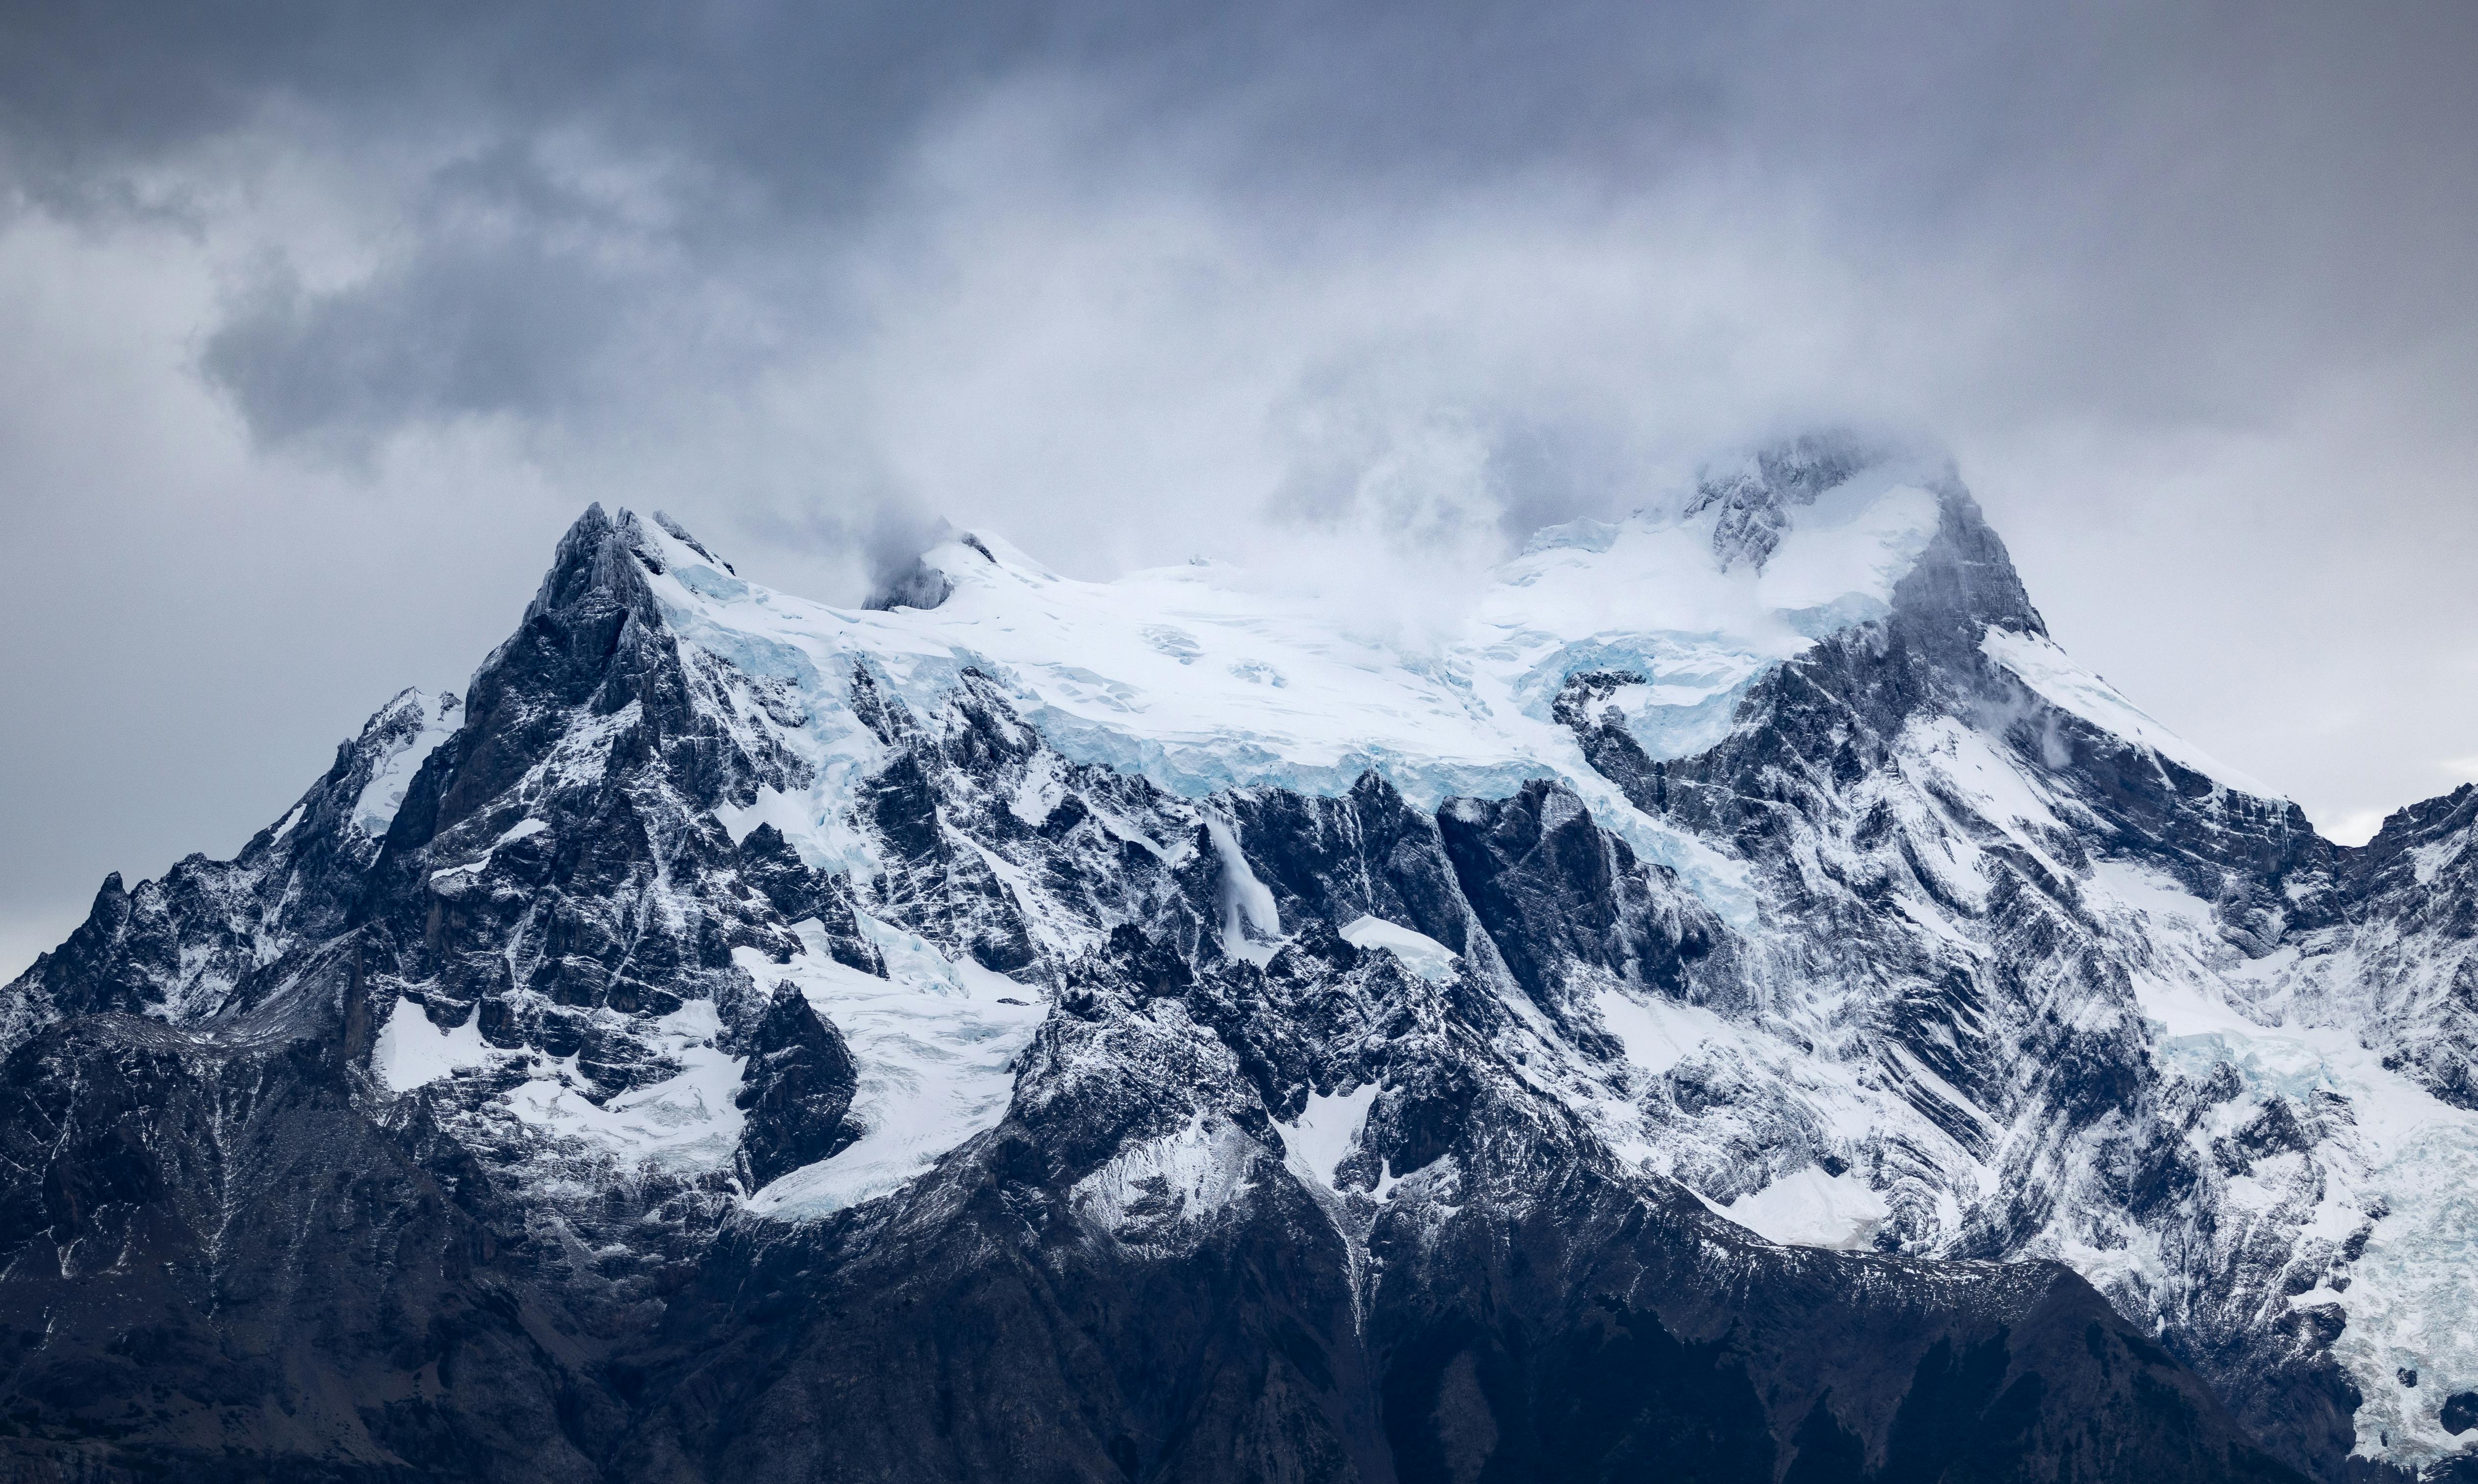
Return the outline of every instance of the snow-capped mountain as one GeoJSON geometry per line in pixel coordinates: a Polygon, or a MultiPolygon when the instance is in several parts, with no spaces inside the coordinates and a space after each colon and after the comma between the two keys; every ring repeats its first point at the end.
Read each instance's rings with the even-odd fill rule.
{"type": "Polygon", "coordinates": [[[2472,1267],[2478,791],[2405,810],[2362,850],[2323,843],[2296,808],[2187,744],[2058,648],[1949,464],[1833,434],[1727,462],[1654,511],[1540,532],[1446,639],[1408,647],[1211,564],[1075,582],[986,533],[952,533],[866,610],[835,609],[762,589],[667,518],[586,513],[516,631],[459,696],[397,695],[286,814],[227,863],[193,857],[133,891],[108,880],[86,925],[0,994],[0,1454],[25,1477],[821,1478],[2215,1478],[2478,1476],[2478,1267],[2472,1267]]]}

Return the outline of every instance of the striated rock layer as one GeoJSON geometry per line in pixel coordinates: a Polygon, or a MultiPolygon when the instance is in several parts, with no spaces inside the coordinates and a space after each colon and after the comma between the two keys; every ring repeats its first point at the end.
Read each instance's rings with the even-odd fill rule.
{"type": "Polygon", "coordinates": [[[1663,512],[1547,531],[1502,572],[1460,640],[1410,655],[1201,567],[1073,583],[981,532],[943,541],[873,609],[829,610],[756,587],[670,520],[590,511],[568,535],[521,624],[458,697],[401,694],[239,856],[101,891],[88,921],[0,995],[0,1479],[2361,1479],[2460,1476],[2478,1415],[2468,1196],[2478,1161],[2471,790],[2405,812],[2360,851],[2321,842],[2294,807],[2203,757],[2061,654],[1949,465],[1826,435],[1719,466],[1663,512]]]}

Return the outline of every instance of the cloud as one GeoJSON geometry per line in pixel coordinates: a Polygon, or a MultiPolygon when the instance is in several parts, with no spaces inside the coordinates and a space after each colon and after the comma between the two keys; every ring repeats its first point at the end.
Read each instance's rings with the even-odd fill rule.
{"type": "MultiPolygon", "coordinates": [[[[1060,568],[1087,576],[1202,553],[1359,594],[1372,625],[1432,626],[1487,562],[1536,525],[1665,498],[1713,447],[1818,421],[1882,421],[1949,440],[2067,642],[2207,747],[2335,815],[2411,797],[2478,727],[2478,705],[2429,680],[2477,614],[2464,598],[2478,340],[2465,247],[2478,228],[2478,97],[2459,75],[2478,35],[2468,7],[1804,5],[1123,5],[462,4],[406,10],[277,0],[146,10],[15,5],[0,21],[0,328],[14,328],[0,434],[13,528],[58,543],[0,616],[37,635],[48,711],[137,730],[207,725],[242,771],[219,776],[78,740],[15,744],[0,812],[47,810],[62,779],[229,802],[108,831],[155,854],[236,839],[289,793],[292,752],[316,753],[401,679],[460,672],[555,529],[588,499],[667,508],[778,585],[851,601],[904,564],[939,516],[998,528],[1060,568]],[[316,664],[407,669],[354,682],[287,678],[312,661],[232,573],[315,572],[341,645],[316,664]],[[259,692],[227,717],[191,686],[221,664],[259,692]],[[117,592],[109,622],[60,622],[80,581],[117,592]],[[115,531],[183,533],[118,564],[115,531]],[[244,754],[248,729],[291,740],[244,754]]],[[[113,853],[100,843],[64,868],[81,901],[113,853]]]]}
{"type": "MultiPolygon", "coordinates": [[[[197,362],[265,444],[359,452],[402,429],[497,417],[544,436],[535,455],[558,464],[688,404],[754,403],[806,389],[880,403],[967,299],[981,336],[936,406],[886,414],[960,440],[1105,341],[1205,342],[1179,380],[1267,440],[1359,415],[1313,399],[1409,398],[1402,419],[1517,428],[1550,487],[1577,477],[1540,449],[1699,437],[1816,411],[1982,426],[2091,417],[2135,427],[2275,421],[2339,373],[2427,349],[2465,383],[2471,357],[2449,314],[2478,168],[2457,143],[2478,120],[2449,73],[2478,21],[2448,6],[2343,18],[2313,6],[2010,12],[1923,2],[1866,8],[1642,6],[1140,8],[1081,1],[924,13],[899,6],[455,6],[429,15],[285,4],[218,6],[132,26],[97,11],[27,8],[0,65],[0,136],[29,201],[96,219],[145,202],[190,224],[229,285],[197,362]]],[[[795,405],[745,461],[793,458],[819,417],[795,405]]],[[[1155,439],[1093,406],[1076,419],[1138,454],[1155,439]]],[[[1287,511],[1313,472],[1267,469],[1287,511]]],[[[845,440],[880,435],[866,416],[836,423],[845,440]]]]}

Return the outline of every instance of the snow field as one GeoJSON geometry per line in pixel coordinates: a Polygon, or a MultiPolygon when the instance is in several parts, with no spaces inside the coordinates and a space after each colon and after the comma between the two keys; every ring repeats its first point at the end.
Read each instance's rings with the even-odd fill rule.
{"type": "Polygon", "coordinates": [[[774,965],[756,949],[737,948],[733,959],[764,988],[788,979],[845,1036],[860,1078],[850,1116],[864,1128],[860,1139],[833,1158],[786,1173],[752,1195],[747,1206],[754,1213],[791,1220],[823,1215],[896,1191],[931,1168],[941,1156],[1001,1120],[1013,1092],[1016,1063],[1048,1008],[1040,992],[985,969],[968,957],[950,960],[919,937],[864,916],[863,927],[885,957],[890,977],[883,979],[833,961],[815,918],[795,925],[806,947],[787,965],[774,965]]]}
{"type": "Polygon", "coordinates": [[[726,1167],[737,1148],[746,1120],[733,1101],[742,1084],[744,1059],[724,1054],[713,1044],[721,1027],[712,1003],[696,1000],[638,1029],[647,1046],[683,1067],[673,1077],[612,1096],[599,1106],[583,1094],[576,1059],[491,1048],[480,1036],[478,1016],[442,1032],[411,998],[399,998],[377,1038],[370,1066],[390,1091],[400,1094],[458,1073],[521,1062],[528,1076],[502,1096],[508,1113],[554,1139],[576,1139],[622,1162],[688,1171],[726,1167]]]}
{"type": "Polygon", "coordinates": [[[2294,949],[2248,961],[2213,932],[2212,907],[2158,872],[2104,863],[2093,883],[2156,949],[2136,970],[2134,984],[2162,1066],[2199,1081],[2223,1065],[2235,1069],[2245,1091],[2222,1122],[2233,1124],[2276,1094],[2303,1107],[2317,1094],[2343,1100],[2332,1115],[2347,1121],[2313,1146],[2311,1169],[2296,1154],[2260,1163],[2254,1175],[2230,1180],[2231,1202],[2247,1220],[2291,1230],[2338,1248],[2364,1230],[2364,1254],[2288,1301],[2292,1307],[2338,1306],[2348,1318],[2334,1349],[2365,1398],[2357,1414],[2357,1455],[2419,1466],[2460,1453],[2468,1440],[2443,1432],[2439,1412],[2445,1396],[2478,1382],[2478,1113],[2452,1106],[2392,1069],[2351,1029],[2304,1022],[2279,993],[2298,967],[2294,949]],[[2419,1375],[2415,1388],[2401,1380],[2403,1371],[2419,1375]]]}

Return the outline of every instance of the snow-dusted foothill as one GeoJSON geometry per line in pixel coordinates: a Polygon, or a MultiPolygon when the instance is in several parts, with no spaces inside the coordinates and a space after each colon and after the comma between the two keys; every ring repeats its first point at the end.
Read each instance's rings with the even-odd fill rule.
{"type": "Polygon", "coordinates": [[[1945,460],[1829,434],[1733,458],[1626,520],[1553,527],[1503,566],[1461,627],[1410,648],[1209,563],[1078,582],[984,532],[949,531],[865,609],[822,606],[755,585],[669,517],[587,512],[514,632],[457,697],[402,693],[240,855],[102,890],[88,922],[0,994],[0,1459],[203,1477],[716,1480],[750,1477],[1349,1479],[1529,1477],[2212,1479],[2449,1477],[2478,1442],[2466,1179],[2478,1170],[2472,790],[2406,812],[2362,851],[2321,842],[2295,808],[2201,754],[2063,654],[1945,460]]]}

